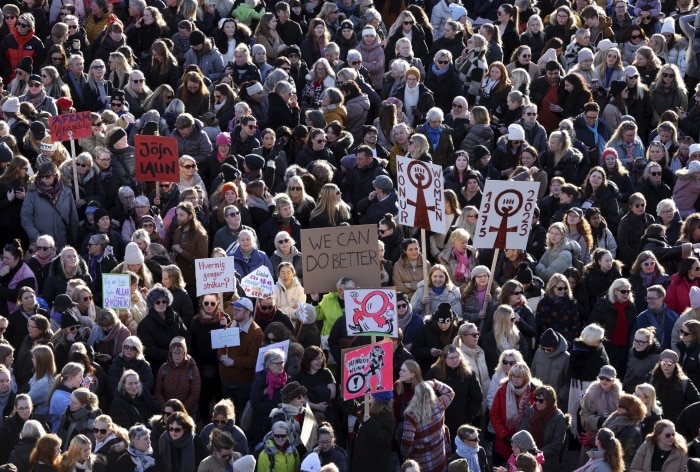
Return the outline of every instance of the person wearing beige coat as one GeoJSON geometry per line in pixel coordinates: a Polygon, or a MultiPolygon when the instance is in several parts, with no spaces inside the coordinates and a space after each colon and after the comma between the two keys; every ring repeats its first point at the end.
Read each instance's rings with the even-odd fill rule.
{"type": "Polygon", "coordinates": [[[669,420],[660,420],[655,424],[653,432],[647,436],[647,438],[638,450],[634,457],[630,466],[629,472],[652,472],[652,459],[656,450],[666,457],[661,468],[661,472],[674,472],[684,470],[688,458],[687,453],[687,446],[684,437],[675,431],[675,426],[673,422],[669,420]]]}

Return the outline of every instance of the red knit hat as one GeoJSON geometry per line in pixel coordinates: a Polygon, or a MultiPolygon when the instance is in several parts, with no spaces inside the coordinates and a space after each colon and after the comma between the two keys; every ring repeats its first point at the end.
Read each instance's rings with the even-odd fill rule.
{"type": "Polygon", "coordinates": [[[61,110],[67,110],[73,107],[73,102],[70,98],[64,97],[60,98],[56,100],[57,107],[61,110]]]}

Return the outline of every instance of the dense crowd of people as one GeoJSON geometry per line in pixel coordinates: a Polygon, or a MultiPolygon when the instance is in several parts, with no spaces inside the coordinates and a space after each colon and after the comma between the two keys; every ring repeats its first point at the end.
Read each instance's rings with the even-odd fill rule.
{"type": "Polygon", "coordinates": [[[0,469],[39,472],[307,472],[464,471],[527,472],[588,471],[676,472],[700,470],[700,19],[694,0],[488,0],[342,0],[338,1],[182,0],[26,0],[2,2],[0,32],[0,435],[0,469]],[[393,337],[393,386],[354,401],[343,400],[343,350],[370,344],[371,337],[347,335],[344,291],[363,287],[363,281],[344,276],[328,294],[305,288],[301,230],[362,224],[377,225],[377,269],[383,287],[395,287],[398,336],[393,337]],[[473,240],[487,179],[537,182],[537,206],[525,249],[477,248],[473,240]],[[398,223],[397,155],[440,165],[444,174],[445,226],[426,234],[398,223]],[[235,292],[198,295],[196,261],[210,257],[233,258],[237,281],[264,266],[275,278],[272,297],[250,299],[237,283],[235,292]],[[149,182],[136,177],[136,135],[173,137],[178,149],[179,181],[149,182]],[[50,117],[89,111],[91,135],[72,141],[57,141],[50,117]],[[102,279],[105,274],[127,275],[129,308],[110,309],[102,279]],[[213,348],[211,331],[238,327],[240,344],[213,348]]]}

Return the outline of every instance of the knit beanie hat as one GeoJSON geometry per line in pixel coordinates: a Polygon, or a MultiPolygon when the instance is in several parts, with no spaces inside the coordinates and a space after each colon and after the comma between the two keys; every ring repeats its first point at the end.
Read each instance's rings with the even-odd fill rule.
{"type": "Polygon", "coordinates": [[[548,328],[542,335],[540,339],[540,346],[547,348],[554,348],[558,347],[559,343],[559,338],[556,333],[552,328],[548,328]]]}
{"type": "Polygon", "coordinates": [[[109,143],[112,147],[113,146],[121,139],[127,136],[127,135],[126,131],[122,128],[118,127],[114,129],[114,131],[110,134],[109,139],[109,143]]]}
{"type": "Polygon", "coordinates": [[[406,79],[409,75],[413,75],[416,79],[420,80],[420,71],[415,67],[409,67],[405,74],[406,79]]]}
{"type": "Polygon", "coordinates": [[[518,447],[522,452],[530,452],[536,450],[537,448],[536,444],[533,437],[529,432],[525,430],[521,430],[512,436],[511,443],[518,447]]]}
{"type": "Polygon", "coordinates": [[[515,280],[519,281],[522,284],[528,284],[532,283],[533,278],[533,274],[527,262],[523,261],[519,263],[517,271],[516,270],[515,280]]]}
{"type": "Polygon", "coordinates": [[[393,398],[393,393],[390,389],[385,391],[377,392],[371,394],[374,399],[382,403],[389,403],[393,398]]]}
{"type": "Polygon", "coordinates": [[[437,323],[440,320],[452,320],[457,317],[452,309],[450,303],[444,302],[439,305],[437,309],[432,316],[432,320],[437,323]]]}
{"type": "Polygon", "coordinates": [[[483,265],[479,265],[473,268],[471,272],[471,278],[473,279],[477,276],[481,274],[486,274],[490,276],[491,273],[489,268],[483,265]]]}
{"type": "Polygon", "coordinates": [[[216,146],[229,145],[230,147],[231,143],[231,137],[229,133],[227,132],[222,132],[217,136],[216,141],[216,146]]]}
{"type": "Polygon", "coordinates": [[[293,381],[286,384],[281,391],[281,398],[283,403],[290,403],[294,399],[301,395],[306,395],[307,389],[297,381],[293,381]]]}
{"type": "Polygon", "coordinates": [[[129,242],[126,247],[124,257],[124,264],[143,264],[144,260],[144,256],[141,250],[135,242],[129,242]]]}
{"type": "Polygon", "coordinates": [[[247,455],[240,458],[233,463],[233,472],[254,472],[256,465],[256,459],[251,455],[247,455]]]}
{"type": "Polygon", "coordinates": [[[106,209],[102,208],[98,208],[94,211],[93,218],[94,222],[97,223],[102,217],[106,216],[110,216],[108,211],[106,209]]]}
{"type": "Polygon", "coordinates": [[[679,361],[679,357],[677,353],[674,351],[670,349],[665,349],[659,356],[659,361],[661,361],[665,359],[671,360],[676,363],[679,361]]]}

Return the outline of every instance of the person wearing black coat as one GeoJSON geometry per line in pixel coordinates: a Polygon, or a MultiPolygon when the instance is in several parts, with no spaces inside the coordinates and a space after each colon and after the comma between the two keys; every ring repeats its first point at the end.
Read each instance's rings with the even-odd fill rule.
{"type": "MultiPolygon", "coordinates": [[[[464,33],[463,31],[456,31],[453,23],[449,22],[444,26],[452,31],[451,38],[448,38],[444,35],[434,41],[430,48],[429,58],[433,58],[437,52],[444,49],[450,52],[455,59],[460,57],[465,48],[464,33]]],[[[432,61],[431,61],[426,64],[432,64],[432,61]]]]}
{"type": "Polygon", "coordinates": [[[450,432],[450,437],[457,437],[458,428],[463,424],[471,424],[480,411],[483,398],[483,393],[476,375],[472,371],[468,363],[457,348],[453,345],[447,345],[443,351],[439,359],[425,375],[425,380],[438,380],[450,386],[455,391],[455,397],[445,411],[445,422],[450,432]]]}
{"type": "Polygon", "coordinates": [[[116,394],[117,390],[118,384],[124,371],[129,370],[135,371],[139,376],[140,381],[145,391],[153,392],[155,382],[150,363],[143,357],[143,346],[137,336],[130,336],[124,342],[124,344],[136,346],[136,350],[123,349],[121,354],[115,357],[109,369],[107,379],[107,390],[110,395],[116,394]],[[126,352],[129,353],[127,358],[126,352]]]}
{"type": "Polygon", "coordinates": [[[695,336],[700,330],[700,326],[695,323],[691,327],[687,321],[681,328],[681,340],[675,345],[680,354],[679,364],[683,368],[683,372],[689,377],[695,386],[700,385],[700,340],[695,336]],[[688,335],[683,333],[691,333],[688,335]]]}
{"type": "Polygon", "coordinates": [[[588,322],[600,324],[605,329],[605,339],[604,343],[611,365],[615,368],[620,378],[624,378],[629,350],[630,331],[638,312],[630,297],[631,287],[626,279],[619,279],[612,283],[611,289],[614,288],[612,295],[605,295],[599,298],[589,317],[588,322]],[[627,332],[623,333],[619,332],[618,308],[624,312],[627,325],[627,332]],[[627,289],[627,293],[622,292],[627,289]]]}
{"type": "MultiPolygon", "coordinates": [[[[432,63],[429,52],[426,40],[426,35],[423,29],[420,25],[413,25],[411,29],[411,43],[414,57],[418,58],[425,64],[432,63]]],[[[385,48],[385,67],[388,72],[392,60],[396,58],[396,45],[397,41],[405,36],[401,28],[398,28],[394,34],[388,38],[387,46],[385,48]]]]}
{"type": "Polygon", "coordinates": [[[146,358],[150,363],[154,378],[158,370],[168,359],[170,341],[177,336],[183,336],[189,345],[190,339],[190,334],[179,315],[172,309],[173,297],[171,292],[160,284],[155,284],[146,297],[146,303],[149,311],[147,315],[138,325],[137,334],[143,343],[146,358]],[[155,303],[166,301],[165,305],[155,303]]]}
{"type": "Polygon", "coordinates": [[[452,101],[455,96],[456,91],[461,90],[462,85],[459,74],[456,69],[449,54],[444,54],[445,50],[440,50],[436,55],[438,63],[430,66],[426,72],[425,85],[429,89],[433,91],[434,95],[435,105],[443,110],[450,110],[452,106],[452,101]],[[451,62],[446,67],[440,64],[439,61],[447,61],[451,62]],[[442,56],[439,52],[443,52],[442,56]]]}
{"type": "Polygon", "coordinates": [[[118,385],[116,394],[112,400],[110,413],[112,418],[115,423],[125,428],[129,428],[137,423],[146,424],[153,414],[159,411],[160,407],[154,400],[150,393],[145,389],[136,375],[131,374],[129,375],[123,375],[118,385]]]}
{"type": "MultiPolygon", "coordinates": [[[[27,419],[32,419],[32,411],[30,406],[29,410],[23,410],[23,415],[27,417],[23,419],[17,411],[14,411],[10,416],[5,419],[0,431],[0,461],[4,463],[8,462],[11,453],[20,440],[20,433],[27,419]]],[[[22,407],[29,406],[23,404],[22,407]]],[[[27,403],[26,399],[23,403],[27,403]]]]}
{"type": "MultiPolygon", "coordinates": [[[[413,343],[412,353],[419,364],[423,373],[427,372],[435,361],[439,359],[442,354],[443,350],[458,334],[457,315],[450,308],[449,312],[438,309],[433,315],[430,321],[428,322],[419,330],[413,343]],[[447,316],[449,323],[439,323],[440,318],[444,321],[447,316]]],[[[439,306],[449,305],[450,304],[444,303],[439,306]]]]}
{"type": "Polygon", "coordinates": [[[387,191],[379,189],[375,187],[375,190],[368,196],[358,202],[357,208],[361,216],[360,219],[361,224],[378,224],[384,218],[387,213],[392,213],[395,217],[398,213],[398,198],[395,190],[392,188],[387,191]]]}
{"type": "Polygon", "coordinates": [[[16,466],[18,471],[29,471],[30,469],[29,459],[31,453],[34,449],[39,438],[40,437],[22,437],[16,445],[10,454],[8,461],[16,466]]]}
{"type": "Polygon", "coordinates": [[[370,408],[370,418],[362,422],[358,421],[356,425],[357,430],[350,468],[350,472],[382,471],[388,470],[391,459],[391,444],[396,427],[396,423],[390,402],[392,392],[382,392],[374,394],[370,408]],[[369,455],[367,451],[373,451],[369,455]]]}
{"type": "MultiPolygon", "coordinates": [[[[107,465],[107,472],[116,472],[120,471],[117,462],[120,456],[126,451],[128,444],[125,440],[120,437],[115,436],[114,433],[109,433],[112,438],[105,441],[98,450],[95,443],[95,448],[94,453],[105,458],[107,465]]],[[[102,420],[99,420],[95,422],[99,425],[102,420]]],[[[113,425],[105,425],[108,426],[113,427],[113,425]]],[[[98,442],[96,434],[96,443],[98,442]]]]}
{"type": "Polygon", "coordinates": [[[300,122],[300,110],[295,100],[290,100],[292,91],[296,95],[293,87],[288,82],[280,81],[275,86],[273,92],[269,93],[268,98],[269,105],[268,110],[268,127],[275,130],[281,126],[286,126],[293,130],[300,122]]]}

